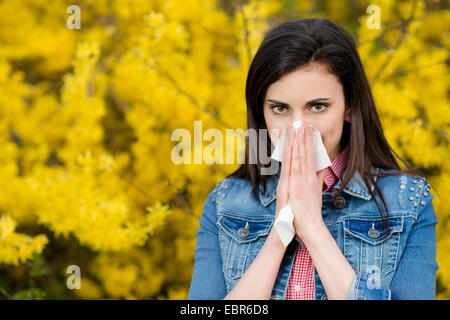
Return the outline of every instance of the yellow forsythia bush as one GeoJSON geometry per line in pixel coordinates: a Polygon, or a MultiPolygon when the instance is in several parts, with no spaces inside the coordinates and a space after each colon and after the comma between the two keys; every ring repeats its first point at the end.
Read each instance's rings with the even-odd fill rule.
{"type": "Polygon", "coordinates": [[[171,161],[172,131],[182,127],[193,133],[194,121],[201,121],[203,132],[210,128],[246,129],[245,82],[250,62],[268,28],[286,20],[313,17],[327,18],[341,25],[354,35],[370,82],[389,142],[403,159],[424,167],[439,195],[434,201],[438,219],[438,298],[450,298],[450,227],[447,223],[450,207],[445,195],[450,193],[449,137],[450,115],[448,104],[449,74],[448,61],[450,13],[440,1],[402,1],[382,0],[310,1],[252,0],[248,1],[178,0],[83,0],[76,4],[80,10],[80,29],[68,28],[70,1],[8,0],[0,2],[0,172],[3,187],[0,196],[0,298],[161,299],[186,299],[193,268],[196,229],[206,196],[218,181],[237,168],[237,164],[176,164],[171,161]],[[368,29],[366,8],[376,4],[380,9],[381,29],[368,29]],[[78,266],[81,272],[81,288],[69,290],[66,280],[69,265],[78,266]]]}

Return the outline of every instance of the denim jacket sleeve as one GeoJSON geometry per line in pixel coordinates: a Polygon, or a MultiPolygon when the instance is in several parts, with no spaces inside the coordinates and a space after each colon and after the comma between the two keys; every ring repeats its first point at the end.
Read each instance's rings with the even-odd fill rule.
{"type": "Polygon", "coordinates": [[[397,267],[390,288],[369,288],[367,278],[358,273],[355,276],[349,290],[348,299],[357,300],[384,300],[397,299],[426,300],[435,299],[436,273],[439,267],[436,260],[436,228],[437,220],[432,202],[433,195],[429,192],[427,197],[422,197],[423,203],[418,206],[417,218],[412,227],[409,233],[404,250],[397,267]]]}
{"type": "Polygon", "coordinates": [[[199,226],[197,234],[194,269],[189,291],[188,295],[188,299],[206,300],[210,299],[215,300],[223,299],[227,295],[224,276],[222,269],[222,262],[221,253],[219,245],[217,221],[217,212],[215,203],[211,200],[214,198],[212,191],[208,196],[204,205],[202,215],[199,221],[199,226]]]}

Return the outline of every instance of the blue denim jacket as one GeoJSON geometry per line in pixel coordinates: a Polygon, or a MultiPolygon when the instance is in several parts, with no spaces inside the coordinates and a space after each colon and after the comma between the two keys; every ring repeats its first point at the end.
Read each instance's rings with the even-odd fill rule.
{"type": "MultiPolygon", "coordinates": [[[[349,288],[348,299],[358,300],[419,299],[435,299],[436,273],[439,267],[436,260],[436,228],[437,220],[432,203],[433,195],[429,192],[430,184],[423,178],[404,175],[380,177],[376,180],[383,193],[389,210],[390,222],[390,229],[384,242],[385,230],[382,218],[358,171],[333,203],[332,198],[342,183],[342,178],[334,185],[332,193],[323,193],[322,215],[326,225],[337,244],[356,274],[349,288]]],[[[251,181],[237,178],[227,178],[220,181],[206,199],[198,228],[195,256],[195,264],[188,299],[223,299],[239,280],[261,249],[273,224],[276,207],[276,190],[280,171],[268,179],[265,193],[260,185],[257,199],[253,196],[251,181]]],[[[270,299],[284,299],[297,248],[297,243],[294,239],[286,249],[270,299]]],[[[326,299],[326,293],[316,270],[314,268],[315,299],[326,299]]],[[[374,192],[385,216],[385,210],[379,195],[374,192]]],[[[375,186],[371,185],[372,192],[375,186]]]]}

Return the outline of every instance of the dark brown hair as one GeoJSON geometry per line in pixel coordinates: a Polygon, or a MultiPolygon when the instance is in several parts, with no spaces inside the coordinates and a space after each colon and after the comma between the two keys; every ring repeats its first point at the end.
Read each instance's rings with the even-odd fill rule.
{"type": "MultiPolygon", "coordinates": [[[[346,110],[350,110],[351,123],[345,122],[340,144],[341,150],[349,143],[349,149],[347,167],[347,173],[333,200],[340,194],[353,176],[356,170],[358,170],[378,208],[387,228],[389,228],[389,215],[385,200],[379,187],[374,180],[374,168],[394,169],[395,171],[377,173],[376,176],[400,175],[423,176],[421,167],[412,167],[398,156],[388,143],[384,135],[369,85],[352,36],[339,26],[325,19],[305,19],[285,22],[275,27],[266,34],[253,59],[248,73],[246,86],[247,122],[248,129],[267,129],[263,111],[263,103],[268,86],[277,81],[284,75],[314,63],[322,63],[326,65],[331,73],[336,75],[343,87],[346,103],[346,110]],[[386,211],[386,219],[369,185],[369,181],[373,184],[382,201],[386,211]],[[399,166],[394,155],[402,161],[407,168],[402,170],[399,166]]],[[[253,192],[256,198],[259,184],[263,186],[265,192],[268,175],[260,175],[261,168],[269,166],[261,164],[259,160],[254,164],[249,163],[249,153],[255,151],[256,146],[251,146],[249,151],[248,135],[246,139],[245,163],[227,177],[237,177],[251,180],[253,192]]],[[[271,143],[266,143],[267,154],[271,155],[272,149],[271,143]]]]}

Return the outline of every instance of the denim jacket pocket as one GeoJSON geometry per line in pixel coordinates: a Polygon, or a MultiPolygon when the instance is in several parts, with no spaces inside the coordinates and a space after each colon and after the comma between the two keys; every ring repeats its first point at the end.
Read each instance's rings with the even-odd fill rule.
{"type": "Polygon", "coordinates": [[[264,243],[267,236],[271,229],[274,217],[266,216],[257,217],[253,216],[242,216],[244,215],[228,212],[224,212],[217,221],[219,228],[219,240],[222,254],[223,270],[224,274],[231,279],[236,279],[242,276],[245,271],[256,256],[264,243]]]}
{"type": "Polygon", "coordinates": [[[400,237],[403,230],[404,222],[404,217],[399,216],[389,218],[389,230],[386,231],[384,221],[379,217],[373,217],[369,218],[363,217],[355,217],[349,218],[343,221],[344,227],[344,254],[349,262],[355,270],[368,277],[368,286],[372,284],[372,288],[378,288],[391,281],[387,275],[397,267],[399,256],[400,237]]]}

